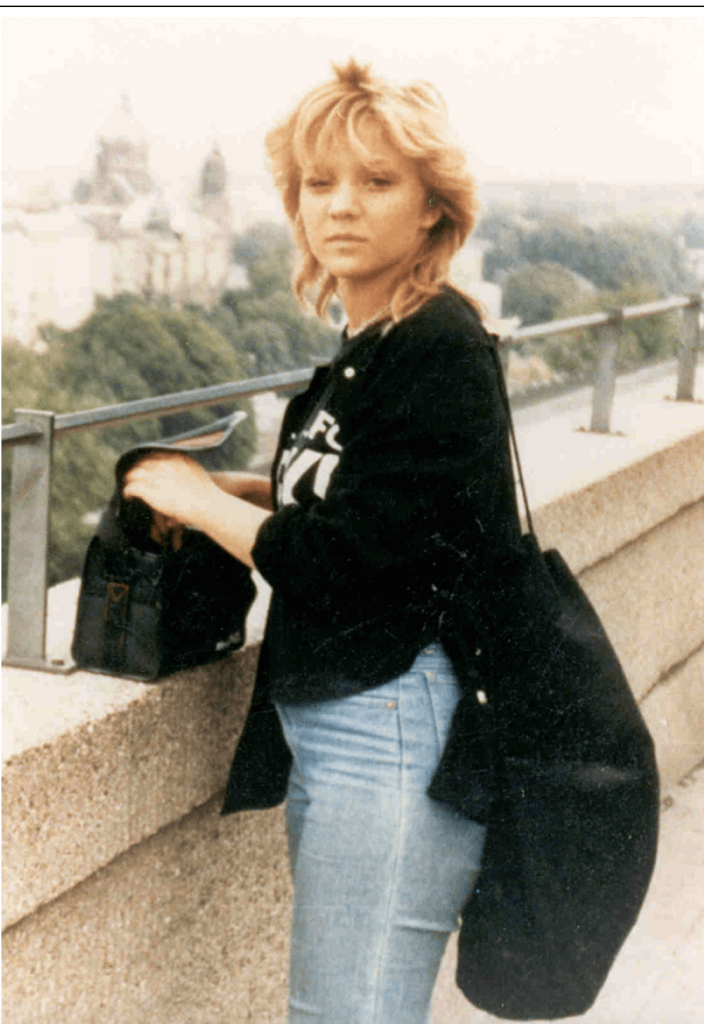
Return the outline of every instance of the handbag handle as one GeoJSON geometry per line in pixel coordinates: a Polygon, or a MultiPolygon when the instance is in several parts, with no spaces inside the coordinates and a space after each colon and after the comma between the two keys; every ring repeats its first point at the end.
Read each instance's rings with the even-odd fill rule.
{"type": "MultiPolygon", "coordinates": [[[[491,350],[496,366],[500,392],[507,418],[512,452],[526,516],[527,525],[529,533],[535,538],[536,536],[527,495],[527,491],[522,469],[506,382],[503,366],[498,353],[499,339],[497,335],[488,335],[492,340],[491,350]]],[[[519,512],[518,499],[515,476],[514,478],[514,494],[517,512],[519,512]]]]}

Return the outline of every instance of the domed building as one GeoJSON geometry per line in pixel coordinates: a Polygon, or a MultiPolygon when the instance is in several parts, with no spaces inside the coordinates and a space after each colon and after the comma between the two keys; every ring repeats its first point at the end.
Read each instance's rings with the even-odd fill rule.
{"type": "Polygon", "coordinates": [[[73,197],[80,203],[98,203],[126,205],[140,195],[146,195],[154,189],[154,183],[149,173],[149,147],[145,131],[134,116],[128,95],[122,94],[120,105],[107,120],[99,131],[98,140],[99,149],[96,157],[94,178],[87,182],[78,182],[73,197]]]}
{"type": "Polygon", "coordinates": [[[214,145],[212,150],[205,162],[201,173],[200,192],[200,202],[202,213],[207,217],[226,227],[230,226],[232,213],[227,190],[227,170],[225,160],[218,147],[214,145]]]}
{"type": "Polygon", "coordinates": [[[149,138],[133,113],[128,98],[124,95],[119,106],[99,130],[93,177],[77,182],[73,202],[47,212],[20,201],[3,210],[3,335],[28,346],[37,344],[39,327],[49,321],[66,330],[76,326],[90,314],[97,296],[111,297],[124,292],[145,296],[167,295],[177,303],[195,303],[209,307],[218,301],[232,271],[232,213],[227,190],[227,170],[224,158],[216,145],[205,161],[192,200],[170,196],[167,188],[157,187],[149,171],[149,138]]]}

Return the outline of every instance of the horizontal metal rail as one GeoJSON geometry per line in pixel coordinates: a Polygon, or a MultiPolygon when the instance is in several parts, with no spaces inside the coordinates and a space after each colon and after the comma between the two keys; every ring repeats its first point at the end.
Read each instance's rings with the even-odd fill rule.
{"type": "Polygon", "coordinates": [[[701,304],[701,295],[675,297],[608,311],[582,315],[575,317],[556,320],[541,324],[516,329],[502,337],[502,342],[511,344],[537,337],[549,336],[594,327],[600,327],[615,321],[627,321],[689,308],[698,308],[701,304]]]}
{"type": "MultiPolygon", "coordinates": [[[[70,671],[71,665],[46,661],[46,588],[49,529],[49,501],[53,443],[57,438],[80,431],[104,429],[139,420],[237,400],[270,391],[283,392],[299,387],[311,380],[314,368],[302,369],[66,414],[29,410],[15,410],[16,423],[2,427],[2,446],[16,448],[13,461],[8,579],[8,640],[5,664],[52,671],[70,671]]],[[[700,318],[702,295],[673,298],[519,328],[501,338],[502,356],[505,362],[512,346],[528,339],[568,333],[589,328],[596,330],[600,340],[592,403],[591,431],[608,433],[614,394],[616,360],[623,323],[634,319],[683,310],[678,356],[677,400],[692,401],[701,333],[700,318]]]]}
{"type": "Polygon", "coordinates": [[[502,342],[510,344],[537,337],[550,336],[603,325],[609,323],[613,314],[601,312],[587,314],[576,317],[563,319],[516,329],[502,338],[502,342]]]}
{"type": "MultiPolygon", "coordinates": [[[[190,390],[77,412],[57,415],[54,420],[54,437],[82,431],[118,426],[139,420],[237,400],[268,391],[287,391],[308,382],[313,374],[313,369],[299,369],[278,374],[190,390]]],[[[42,434],[29,424],[16,423],[2,427],[2,446],[14,446],[38,439],[42,434]]]]}

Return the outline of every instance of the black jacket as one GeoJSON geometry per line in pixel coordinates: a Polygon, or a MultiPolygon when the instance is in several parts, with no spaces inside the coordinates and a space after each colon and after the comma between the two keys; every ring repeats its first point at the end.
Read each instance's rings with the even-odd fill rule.
{"type": "Polygon", "coordinates": [[[472,308],[449,289],[386,334],[372,327],[328,369],[318,372],[307,394],[291,402],[277,458],[281,508],[262,526],[253,554],[258,566],[273,586],[272,604],[252,704],[236,753],[223,812],[272,806],[285,798],[291,758],[271,699],[319,700],[379,685],[409,668],[420,648],[441,638],[463,690],[429,794],[489,826],[480,880],[462,914],[457,981],[474,1004],[504,1018],[533,1020],[582,1014],[592,1003],[642,904],[655,858],[658,788],[652,742],[608,640],[580,587],[553,551],[543,559],[534,543],[520,536],[497,354],[472,308]],[[303,452],[290,442],[303,427],[303,452]]]}
{"type": "Polygon", "coordinates": [[[271,699],[301,702],[336,697],[383,684],[410,668],[418,652],[432,640],[441,639],[455,667],[463,692],[430,793],[476,819],[486,821],[493,797],[491,738],[484,723],[487,708],[476,696],[491,692],[493,646],[490,642],[511,604],[511,582],[520,552],[520,530],[515,506],[506,423],[492,340],[471,305],[449,288],[385,333],[378,325],[369,328],[328,367],[318,370],[307,392],[293,399],[286,412],[274,468],[274,484],[285,503],[262,526],[252,555],[274,591],[251,709],[236,752],[222,813],[273,806],[285,797],[291,759],[271,699]],[[307,424],[307,453],[294,469],[299,453],[285,446],[307,424]],[[293,469],[288,481],[282,463],[293,469]]]}

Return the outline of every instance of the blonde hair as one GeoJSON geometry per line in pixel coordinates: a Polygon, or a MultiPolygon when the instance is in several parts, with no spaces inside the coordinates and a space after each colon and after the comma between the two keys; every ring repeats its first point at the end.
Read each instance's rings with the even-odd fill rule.
{"type": "Polygon", "coordinates": [[[463,151],[449,141],[446,106],[440,94],[427,82],[396,89],[372,77],[369,70],[352,60],[343,68],[334,67],[336,78],[308,94],[288,117],[267,135],[266,144],[275,183],[283,199],[285,211],[293,226],[297,255],[292,281],[295,296],[302,306],[312,308],[323,319],[337,285],[336,278],[324,269],[312,253],[299,217],[299,198],[303,164],[310,161],[318,146],[325,146],[344,127],[350,147],[363,159],[372,160],[357,131],[363,114],[375,117],[399,152],[414,161],[429,204],[441,213],[436,223],[431,227],[407,275],[399,282],[390,305],[395,322],[416,309],[449,282],[450,262],[474,227],[478,206],[475,182],[467,170],[463,151]],[[312,304],[309,298],[310,291],[318,291],[312,304]]]}

